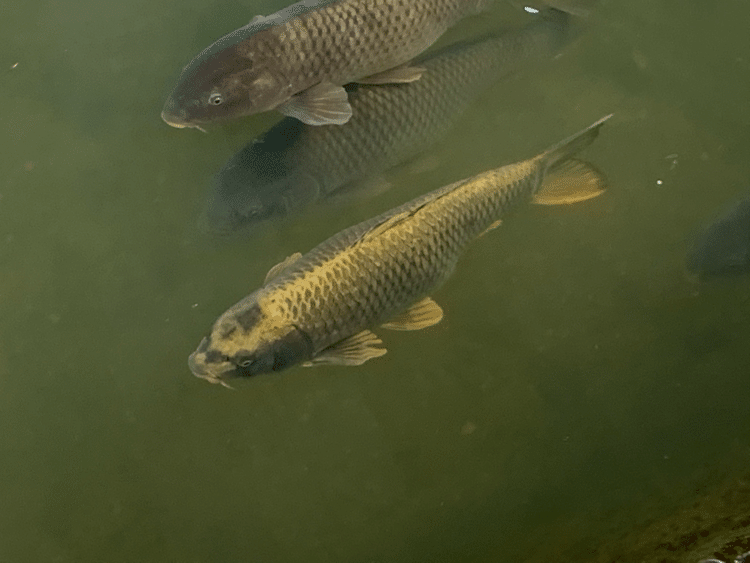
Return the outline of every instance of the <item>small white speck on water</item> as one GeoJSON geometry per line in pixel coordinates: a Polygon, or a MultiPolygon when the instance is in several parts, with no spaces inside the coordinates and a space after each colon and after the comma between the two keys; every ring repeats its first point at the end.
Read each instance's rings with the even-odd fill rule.
{"type": "Polygon", "coordinates": [[[539,13],[539,10],[530,6],[525,6],[524,9],[526,12],[534,14],[539,13]]]}
{"type": "Polygon", "coordinates": [[[18,62],[14,63],[11,67],[11,69],[15,69],[18,65],[19,63],[18,62]]]}
{"type": "Polygon", "coordinates": [[[660,179],[659,178],[656,182],[657,185],[659,186],[663,185],[663,181],[660,179]]]}
{"type": "Polygon", "coordinates": [[[194,303],[191,307],[193,308],[197,308],[198,307],[198,303],[194,303]]]}
{"type": "Polygon", "coordinates": [[[671,161],[670,166],[670,170],[674,170],[677,167],[678,163],[678,156],[680,156],[676,153],[674,153],[666,156],[665,155],[665,160],[667,160],[671,161]]]}

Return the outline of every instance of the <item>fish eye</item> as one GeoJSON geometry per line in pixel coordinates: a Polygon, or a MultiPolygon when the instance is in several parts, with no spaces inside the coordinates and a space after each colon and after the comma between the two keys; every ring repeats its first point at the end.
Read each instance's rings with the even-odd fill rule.
{"type": "Polygon", "coordinates": [[[218,93],[214,93],[209,96],[208,101],[210,104],[215,105],[220,105],[223,101],[222,95],[218,93]]]}

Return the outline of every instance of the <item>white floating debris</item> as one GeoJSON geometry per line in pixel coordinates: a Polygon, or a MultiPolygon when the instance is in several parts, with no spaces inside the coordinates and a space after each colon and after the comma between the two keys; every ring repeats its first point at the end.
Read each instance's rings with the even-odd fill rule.
{"type": "Polygon", "coordinates": [[[534,14],[539,13],[539,10],[530,6],[525,6],[524,9],[526,12],[534,14]]]}
{"type": "Polygon", "coordinates": [[[19,63],[17,62],[11,66],[11,69],[15,69],[18,65],[19,63]]]}

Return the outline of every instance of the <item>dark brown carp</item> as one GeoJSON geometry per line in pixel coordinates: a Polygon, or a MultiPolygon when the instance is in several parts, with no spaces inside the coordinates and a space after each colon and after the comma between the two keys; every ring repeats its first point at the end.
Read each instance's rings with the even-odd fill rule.
{"type": "Polygon", "coordinates": [[[496,81],[516,71],[530,67],[538,60],[552,58],[577,34],[578,22],[564,12],[548,8],[543,13],[529,18],[530,23],[520,29],[508,31],[478,41],[452,46],[436,54],[418,59],[416,64],[427,70],[420,80],[406,84],[382,85],[350,85],[346,87],[353,113],[348,123],[335,127],[319,127],[306,125],[293,118],[285,118],[235,154],[215,176],[202,220],[203,228],[213,233],[229,234],[248,230],[262,221],[283,219],[313,203],[356,191],[365,192],[362,185],[375,184],[381,173],[418,155],[444,135],[480,93],[496,81]]]}
{"type": "Polygon", "coordinates": [[[448,28],[467,15],[482,11],[493,0],[303,0],[267,17],[257,16],[247,25],[223,37],[196,56],[184,69],[162,112],[162,119],[176,127],[199,127],[204,124],[274,109],[313,125],[345,123],[352,114],[343,85],[355,81],[370,83],[402,83],[418,79],[423,69],[403,65],[432,45],[448,28]]]}
{"type": "Polygon", "coordinates": [[[296,364],[358,365],[386,353],[383,343],[370,329],[379,326],[399,330],[418,330],[440,322],[444,312],[428,295],[448,278],[469,242],[499,224],[502,215],[517,202],[536,196],[544,203],[580,201],[598,195],[603,190],[604,178],[590,166],[571,157],[594,140],[607,117],[529,160],[506,166],[443,187],[335,235],[306,254],[295,254],[269,271],[263,286],[227,310],[215,323],[188,361],[192,373],[213,383],[225,384],[227,378],[279,371],[296,364]]]}

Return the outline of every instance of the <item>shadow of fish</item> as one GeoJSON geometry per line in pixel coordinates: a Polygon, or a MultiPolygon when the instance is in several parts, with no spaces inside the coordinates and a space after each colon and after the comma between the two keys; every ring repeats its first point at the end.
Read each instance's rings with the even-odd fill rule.
{"type": "Polygon", "coordinates": [[[707,227],[696,239],[688,253],[687,260],[687,267],[690,272],[697,275],[702,279],[713,277],[737,275],[750,273],[750,196],[734,203],[714,222],[707,227]]]}
{"type": "Polygon", "coordinates": [[[448,49],[416,63],[427,70],[420,80],[409,84],[378,86],[351,85],[347,87],[354,112],[350,121],[339,127],[320,127],[308,126],[293,118],[284,119],[233,156],[215,177],[202,220],[205,230],[216,233],[231,233],[266,219],[281,218],[316,201],[360,187],[362,182],[414,157],[445,134],[471,102],[492,83],[538,59],[552,57],[566,44],[572,33],[569,14],[550,9],[536,17],[534,22],[521,29],[448,49]]]}
{"type": "Polygon", "coordinates": [[[597,196],[603,190],[604,178],[590,166],[571,157],[594,140],[607,117],[531,159],[499,168],[439,189],[335,235],[306,254],[294,254],[270,270],[263,286],[224,312],[188,360],[192,373],[213,383],[224,383],[227,378],[282,370],[296,364],[358,365],[386,353],[381,341],[370,329],[377,326],[399,330],[419,330],[442,320],[443,310],[428,296],[449,277],[466,246],[479,235],[497,226],[505,212],[517,203],[549,188],[554,196],[546,196],[546,204],[557,195],[565,203],[597,196]]]}
{"type": "Polygon", "coordinates": [[[162,112],[163,120],[174,127],[190,127],[274,109],[314,125],[345,123],[352,114],[342,84],[360,80],[371,83],[409,82],[418,79],[423,69],[403,65],[424,51],[450,27],[465,16],[482,11],[493,0],[303,0],[267,17],[257,16],[247,25],[221,38],[199,54],[185,67],[162,112]]]}

